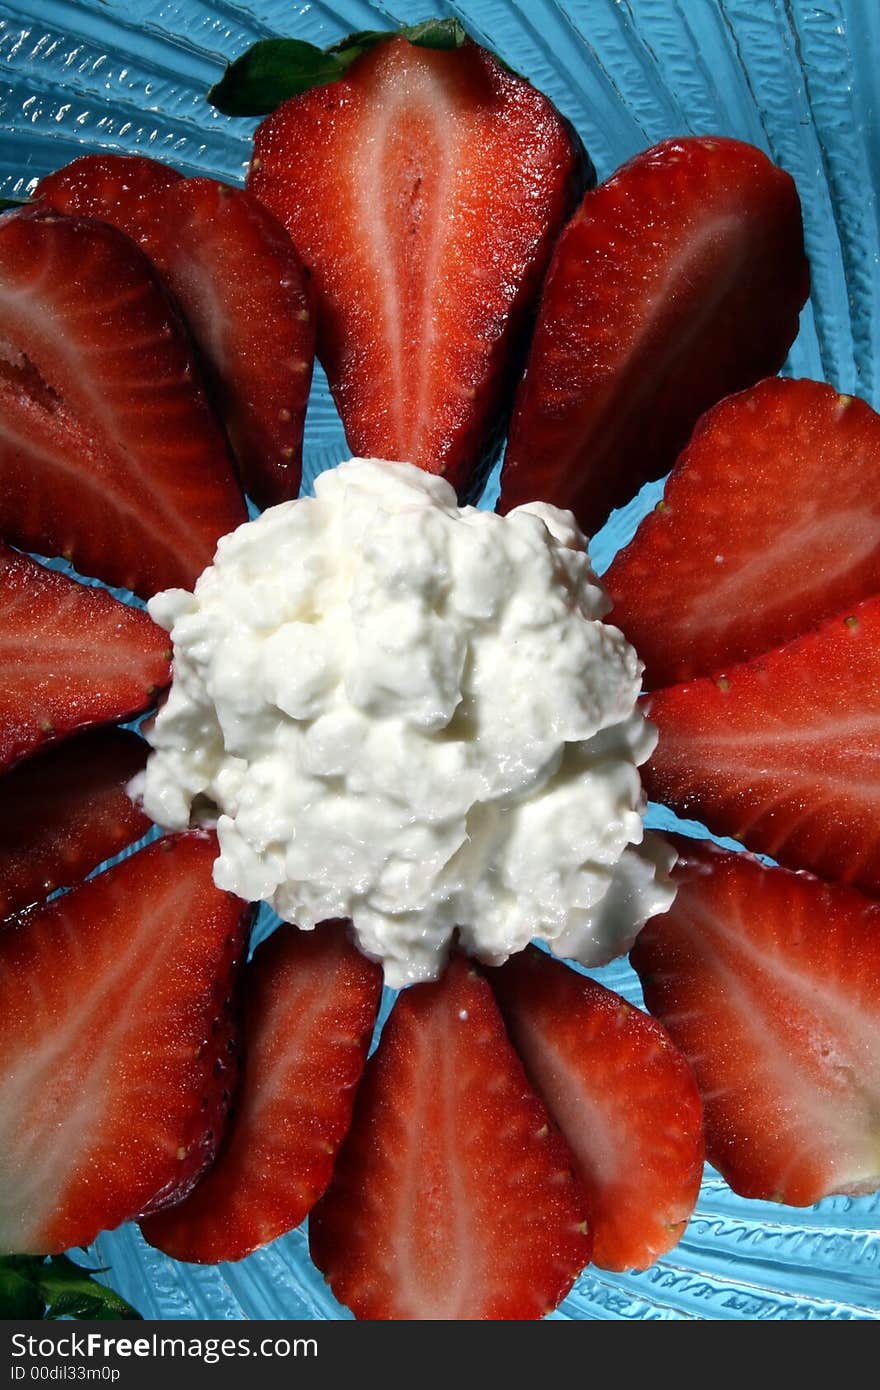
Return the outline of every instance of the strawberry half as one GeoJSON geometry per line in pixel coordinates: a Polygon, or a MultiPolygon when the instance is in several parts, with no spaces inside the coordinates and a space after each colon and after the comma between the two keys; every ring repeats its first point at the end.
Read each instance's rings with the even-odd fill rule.
{"type": "Polygon", "coordinates": [[[45,201],[60,212],[109,222],[141,245],[161,228],[164,215],[161,208],[161,196],[184,176],[172,167],[144,156],[101,153],[81,156],[59,170],[43,178],[34,190],[33,199],[45,201]]]}
{"type": "Polygon", "coordinates": [[[0,544],[0,735],[0,770],[36,750],[41,745],[90,725],[119,721],[148,708],[171,677],[169,638],[143,611],[124,605],[102,589],[86,586],[0,544]]]}
{"type": "Polygon", "coordinates": [[[298,496],[300,487],[303,429],[314,356],[314,325],[310,286],[296,251],[283,227],[253,195],[208,178],[183,179],[175,170],[140,156],[88,155],[43,180],[34,193],[60,211],[109,221],[139,242],[161,272],[176,299],[199,350],[209,392],[226,427],[246,490],[261,508],[298,496]]]}
{"type": "Polygon", "coordinates": [[[651,687],[714,673],[792,639],[845,608],[880,591],[880,417],[865,403],[821,383],[774,378],[720,403],[703,417],[666,483],[663,502],[642,522],[633,541],[616,558],[604,579],[614,601],[614,620],[640,652],[651,687]]]}
{"type": "Polygon", "coordinates": [[[21,764],[0,782],[0,918],[44,898],[59,887],[76,883],[104,860],[113,856],[149,830],[151,822],[125,792],[128,783],[144,766],[149,749],[145,741],[130,731],[110,728],[86,733],[21,764]]]}
{"type": "Polygon", "coordinates": [[[512,1041],[532,1083],[567,1142],[589,1198],[595,1265],[610,1270],[646,1269],[679,1242],[698,1198],[704,1155],[701,1103],[689,1066],[661,1025],[614,993],[531,946],[489,975],[512,1041]]]}
{"type": "Polygon", "coordinates": [[[230,981],[243,947],[244,904],[213,887],[212,867],[218,848],[214,835],[190,832],[154,843],[43,908],[9,919],[0,932],[0,1252],[51,1253],[91,1242],[100,1231],[185,1195],[213,1156],[223,1123],[234,1073],[235,1043],[229,1004],[230,981]]]}
{"type": "Polygon", "coordinates": [[[359,1089],[352,1128],[342,1148],[329,1189],[310,1217],[310,1251],[338,1298],[361,1319],[530,1319],[542,1316],[563,1298],[590,1255],[586,1196],[571,1170],[571,1156],[529,1086],[485,979],[464,958],[454,956],[440,982],[412,986],[399,996],[359,1089]]]}
{"type": "Polygon", "coordinates": [[[715,834],[733,837],[793,868],[800,868],[871,891],[880,890],[880,616],[879,597],[823,624],[819,629],[752,662],[733,667],[718,680],[705,679],[659,691],[645,701],[645,711],[659,730],[659,744],[641,774],[649,797],[669,804],[678,814],[704,822],[715,834]]]}
{"type": "Polygon", "coordinates": [[[176,1259],[200,1263],[236,1260],[299,1225],[328,1185],[337,1151],[350,1124],[356,1089],[365,1062],[381,994],[382,970],[363,956],[349,940],[347,923],[332,921],[309,933],[284,924],[256,952],[245,972],[243,1019],[244,1067],[223,1144],[213,1167],[184,1203],[147,1219],[142,1228],[148,1241],[176,1259]]]}
{"type": "Polygon", "coordinates": [[[872,1192],[880,1183],[880,906],[850,889],[829,886],[810,876],[764,866],[748,855],[727,853],[707,842],[681,840],[677,896],[669,913],[652,920],[638,938],[631,959],[642,980],[647,1006],[659,1016],[692,1064],[704,1102],[708,1158],[740,1195],[806,1206],[833,1192],[872,1192]]]}
{"type": "Polygon", "coordinates": [[[491,455],[529,317],[558,230],[583,185],[583,154],[569,127],[546,98],[471,41],[450,52],[423,48],[397,35],[354,61],[343,78],[287,100],[258,127],[247,185],[284,223],[315,281],[319,350],[353,453],[411,462],[444,476],[464,495],[478,491],[487,457],[491,455]]]}
{"type": "Polygon", "coordinates": [[[28,209],[0,216],[0,535],[25,549],[68,557],[79,571],[147,596],[167,586],[190,586],[213,557],[217,539],[246,518],[244,504],[231,471],[225,443],[196,378],[192,350],[149,260],[124,234],[104,223],[28,209]]]}
{"type": "Polygon", "coordinates": [[[662,476],[671,466],[702,412],[721,398],[777,371],[795,337],[809,285],[798,196],[792,179],[753,147],[730,139],[700,138],[668,140],[636,156],[586,198],[560,238],[547,276],[525,376],[516,399],[501,484],[500,511],[537,499],[573,510],[586,534],[594,534],[613,508],[629,500],[645,481],[662,476]]]}

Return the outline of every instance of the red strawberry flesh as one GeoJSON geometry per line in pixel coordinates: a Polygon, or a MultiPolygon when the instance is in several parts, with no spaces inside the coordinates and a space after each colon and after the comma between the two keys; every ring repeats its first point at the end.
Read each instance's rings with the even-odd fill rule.
{"type": "Polygon", "coordinates": [[[356,60],[342,79],[285,101],[257,130],[248,186],[284,223],[315,281],[319,350],[353,453],[410,462],[445,476],[462,494],[475,492],[493,443],[532,307],[556,234],[582,185],[582,155],[568,127],[546,98],[472,42],[455,51],[430,50],[395,36],[356,60]]]}
{"type": "Polygon", "coordinates": [[[164,215],[161,205],[162,195],[183,177],[177,170],[159,161],[143,156],[99,153],[84,155],[41,180],[34,191],[33,199],[44,201],[60,212],[105,221],[112,224],[141,245],[160,229],[164,215]]]}
{"type": "Polygon", "coordinates": [[[793,180],[753,147],[734,140],[700,137],[668,140],[636,156],[585,199],[559,239],[547,276],[525,375],[515,403],[501,483],[500,511],[537,499],[573,510],[586,533],[593,534],[614,508],[628,501],[646,481],[662,476],[671,467],[701,413],[718,400],[778,370],[795,336],[808,287],[799,201],[793,180]]]}
{"type": "Polygon", "coordinates": [[[880,418],[866,403],[817,382],[770,379],[717,405],[704,416],[667,482],[662,505],[643,520],[632,543],[618,555],[604,579],[614,602],[614,621],[632,641],[646,665],[646,684],[655,687],[717,672],[799,636],[846,607],[880,592],[880,418]]]}
{"type": "Polygon", "coordinates": [[[748,848],[799,868],[873,892],[880,891],[880,772],[880,601],[877,597],[822,624],[820,628],[753,661],[736,666],[716,680],[708,678],[668,688],[646,698],[644,709],[659,731],[659,744],[641,773],[648,796],[671,806],[679,815],[703,822],[716,834],[740,839],[748,848]]]}
{"type": "Polygon", "coordinates": [[[412,986],[399,996],[359,1089],[352,1127],[340,1154],[331,1185],[310,1218],[310,1252],[338,1298],[361,1319],[536,1319],[560,1302],[590,1255],[585,1195],[571,1172],[571,1157],[530,1087],[506,1034],[488,984],[467,961],[456,956],[439,983],[412,986]]]}
{"type": "Polygon", "coordinates": [[[811,876],[763,866],[749,855],[727,853],[706,842],[680,841],[679,892],[669,913],[651,920],[631,953],[649,1005],[691,1061],[704,1100],[708,1158],[740,1195],[806,1206],[829,1194],[873,1191],[880,1183],[880,906],[850,889],[826,885],[811,876]]]}
{"type": "Polygon", "coordinates": [[[185,1202],[150,1218],[142,1227],[148,1241],[176,1259],[200,1263],[236,1260],[299,1225],[329,1183],[337,1150],[350,1123],[356,1088],[365,1062],[381,992],[381,969],[363,956],[349,940],[347,923],[333,922],[307,933],[284,925],[257,950],[245,973],[243,1013],[244,1068],[223,1144],[215,1164],[185,1202]]]}
{"type": "Polygon", "coordinates": [[[678,1243],[697,1200],[703,1168],[702,1107],[689,1066],[661,1025],[611,991],[531,946],[489,975],[511,1037],[531,1081],[569,1145],[590,1201],[594,1264],[609,1270],[645,1269],[678,1243]]]}
{"type": "Polygon", "coordinates": [[[234,1073],[234,1044],[229,1001],[230,980],[243,946],[244,904],[214,888],[211,868],[218,849],[214,835],[191,832],[156,842],[46,906],[7,921],[0,932],[0,1251],[41,1254],[87,1244],[101,1231],[186,1194],[213,1155],[225,1115],[234,1073]]]}
{"type": "Polygon", "coordinates": [[[20,764],[0,781],[0,918],[40,900],[59,887],[73,885],[100,864],[146,833],[152,823],[126,793],[127,784],[144,766],[149,746],[131,731],[110,728],[85,733],[20,764]]]}
{"type": "Polygon", "coordinates": [[[125,235],[104,223],[29,209],[0,216],[0,534],[23,549],[68,557],[79,571],[146,596],[170,586],[190,587],[213,557],[217,539],[247,518],[222,437],[198,382],[191,345],[148,259],[125,235]]]}
{"type": "Polygon", "coordinates": [[[0,544],[0,667],[4,675],[0,691],[0,770],[35,751],[43,744],[91,725],[119,721],[148,708],[171,677],[169,638],[143,611],[124,605],[100,588],[88,587],[0,544]]]}
{"type": "Polygon", "coordinates": [[[189,179],[177,183],[164,195],[162,229],[148,240],[147,247],[182,308],[203,358],[211,393],[223,417],[247,491],[260,508],[297,497],[300,488],[304,421],[313,368],[315,331],[311,289],[300,260],[286,231],[253,195],[208,179],[189,179]]]}
{"type": "Polygon", "coordinates": [[[314,355],[314,320],[310,285],[288,234],[267,209],[252,195],[209,178],[186,179],[158,162],[138,156],[85,156],[41,182],[35,193],[60,211],[108,221],[139,241],[172,291],[198,348],[210,395],[223,419],[247,492],[261,508],[299,495],[303,429],[314,355]]]}

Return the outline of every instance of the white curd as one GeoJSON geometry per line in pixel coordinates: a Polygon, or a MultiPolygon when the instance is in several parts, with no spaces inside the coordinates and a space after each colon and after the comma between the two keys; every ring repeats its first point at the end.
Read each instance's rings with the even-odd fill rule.
{"type": "Polygon", "coordinates": [[[597,966],[627,949],[647,917],[670,906],[672,851],[643,834],[639,765],[653,750],[656,734],[636,707],[642,665],[619,631],[602,621],[610,606],[571,514],[536,503],[503,517],[458,506],[450,485],[411,466],[357,458],[318,477],[314,497],[276,506],[224,538],[192,593],[174,589],[155,596],[148,609],[173,638],[175,679],[149,736],[153,751],[139,787],[147,813],[168,829],[216,818],[220,847],[214,881],[245,899],[267,901],[281,917],[306,929],[329,917],[351,917],[361,949],[383,963],[388,984],[400,986],[438,974],[457,926],[463,946],[486,962],[499,963],[537,937],[558,953],[597,966]]]}

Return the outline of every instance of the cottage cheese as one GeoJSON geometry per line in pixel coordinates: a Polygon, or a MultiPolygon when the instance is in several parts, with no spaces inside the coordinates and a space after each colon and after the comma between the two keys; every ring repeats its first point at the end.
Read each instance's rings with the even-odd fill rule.
{"type": "Polygon", "coordinates": [[[388,984],[399,986],[437,975],[458,925],[463,946],[485,961],[498,964],[533,938],[592,966],[626,951],[645,918],[669,906],[671,853],[661,842],[643,843],[639,766],[652,752],[656,733],[636,707],[642,665],[619,631],[601,621],[610,607],[571,515],[537,503],[503,517],[459,506],[448,483],[407,465],[357,458],[318,477],[314,497],[276,506],[224,538],[192,593],[171,589],[150,601],[150,614],[173,636],[175,680],[149,735],[153,750],[140,789],[148,815],[171,830],[215,818],[220,846],[214,881],[245,899],[268,901],[280,916],[308,930],[327,917],[351,917],[361,949],[383,963],[388,984]]]}

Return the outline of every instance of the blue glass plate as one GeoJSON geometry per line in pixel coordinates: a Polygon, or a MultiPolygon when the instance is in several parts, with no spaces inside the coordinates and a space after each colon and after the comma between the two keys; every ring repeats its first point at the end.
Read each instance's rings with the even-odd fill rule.
{"type": "MultiPolygon", "coordinates": [[[[0,195],[26,195],[40,176],[88,150],[137,150],[194,171],[238,182],[243,176],[253,122],[229,120],[205,105],[204,94],[224,64],[257,39],[285,32],[325,46],[356,29],[389,28],[433,14],[458,15],[476,36],[547,93],[581,132],[602,179],[630,155],[664,137],[689,132],[733,135],[760,145],[795,176],[803,203],[814,290],[787,368],[792,374],[823,378],[880,406],[880,220],[880,115],[876,107],[876,73],[880,64],[880,4],[869,0],[661,0],[470,0],[460,5],[431,0],[385,6],[358,0],[137,0],[0,0],[0,195]]],[[[588,1270],[554,1317],[581,1319],[880,1319],[880,1198],[833,1198],[805,1211],[740,1200],[708,1170],[697,1211],[679,1248],[649,1272],[623,1276],[588,1270]]],[[[310,1263],[302,1229],[237,1264],[204,1269],[177,1264],[145,1246],[134,1227],[101,1237],[97,1249],[115,1287],[149,1318],[347,1318],[310,1263]]],[[[306,483],[348,453],[323,377],[318,373],[306,433],[306,483]]],[[[594,560],[601,571],[659,494],[658,483],[616,514],[592,546],[594,560]]],[[[640,1003],[637,983],[626,963],[603,971],[603,981],[640,1003]]],[[[659,826],[672,819],[659,808],[651,814],[659,826]]],[[[491,483],[484,502],[493,504],[498,484],[491,483]]]]}

